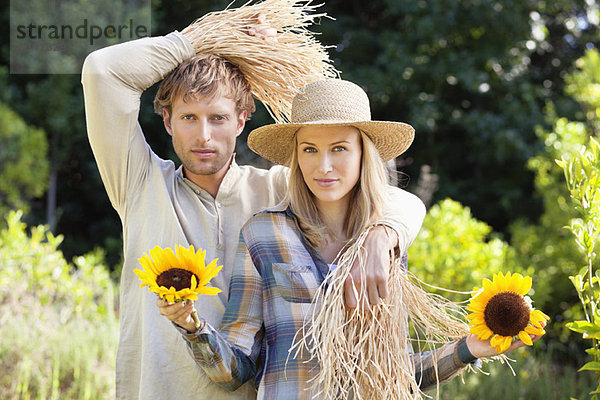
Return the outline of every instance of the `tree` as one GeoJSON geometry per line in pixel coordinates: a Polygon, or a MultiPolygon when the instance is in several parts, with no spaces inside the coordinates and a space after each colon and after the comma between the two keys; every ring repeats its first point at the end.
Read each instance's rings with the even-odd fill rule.
{"type": "Polygon", "coordinates": [[[49,164],[47,158],[48,145],[44,131],[26,124],[23,119],[5,104],[0,102],[0,141],[2,145],[0,149],[0,215],[5,215],[9,210],[18,208],[29,209],[31,200],[42,196],[47,188],[47,180],[49,164]]]}
{"type": "MultiPolygon", "coordinates": [[[[413,124],[417,131],[417,140],[398,166],[414,180],[407,189],[414,191],[422,166],[430,166],[432,173],[438,176],[434,202],[450,197],[468,206],[476,217],[502,231],[518,217],[533,221],[539,217],[541,200],[532,198],[534,176],[526,167],[527,160],[542,148],[534,128],[539,124],[551,129],[544,119],[544,106],[550,98],[562,115],[571,117],[579,106],[562,91],[562,74],[589,44],[597,43],[597,27],[588,16],[589,6],[582,0],[544,2],[540,0],[509,1],[472,0],[456,2],[445,0],[376,0],[368,2],[329,0],[321,7],[337,20],[324,19],[315,29],[324,43],[334,45],[331,54],[346,79],[354,80],[366,88],[372,100],[373,116],[378,119],[402,120],[413,124]]],[[[67,256],[84,253],[99,244],[107,248],[107,258],[112,265],[120,260],[120,223],[105,194],[86,138],[85,117],[78,75],[8,75],[0,73],[3,82],[0,99],[11,106],[26,122],[44,130],[50,147],[51,169],[48,195],[46,201],[33,204],[28,218],[33,222],[54,223],[53,229],[66,237],[62,248],[67,256]]],[[[153,0],[152,4],[153,36],[183,28],[206,12],[223,9],[229,0],[204,0],[196,2],[153,0]]],[[[140,120],[152,148],[162,157],[175,158],[160,119],[152,110],[153,87],[142,96],[140,120]]],[[[248,124],[237,148],[239,162],[268,166],[242,143],[251,128],[272,122],[261,106],[248,124]]],[[[9,37],[9,10],[5,7],[0,15],[4,37],[9,37]]],[[[8,65],[10,50],[7,40],[0,45],[0,64],[8,65]]]]}
{"type": "Polygon", "coordinates": [[[503,231],[511,221],[523,217],[533,221],[539,216],[539,201],[532,199],[533,175],[526,168],[527,160],[539,150],[540,143],[535,134],[535,126],[544,125],[544,107],[548,99],[556,100],[557,107],[566,107],[573,103],[563,99],[561,73],[582,53],[585,46],[599,42],[593,16],[584,1],[565,1],[553,2],[512,0],[500,2],[484,0],[455,1],[439,0],[383,0],[367,2],[356,1],[327,1],[325,8],[337,21],[323,20],[323,41],[335,44],[334,55],[344,77],[365,86],[372,101],[373,113],[375,118],[407,121],[416,127],[416,139],[402,165],[411,177],[417,177],[421,165],[429,165],[439,177],[439,187],[434,200],[450,197],[470,207],[476,217],[503,231]]]}

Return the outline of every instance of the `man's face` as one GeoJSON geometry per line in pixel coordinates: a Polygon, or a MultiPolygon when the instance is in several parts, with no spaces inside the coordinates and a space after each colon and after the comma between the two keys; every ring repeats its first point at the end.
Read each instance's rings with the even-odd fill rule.
{"type": "Polygon", "coordinates": [[[242,131],[245,124],[246,111],[237,114],[234,100],[221,96],[216,96],[211,99],[203,97],[190,98],[185,101],[181,98],[176,99],[172,105],[171,115],[164,109],[163,114],[165,127],[172,137],[174,149],[182,163],[187,178],[201,186],[208,179],[222,179],[228,169],[235,147],[236,138],[242,131]]]}

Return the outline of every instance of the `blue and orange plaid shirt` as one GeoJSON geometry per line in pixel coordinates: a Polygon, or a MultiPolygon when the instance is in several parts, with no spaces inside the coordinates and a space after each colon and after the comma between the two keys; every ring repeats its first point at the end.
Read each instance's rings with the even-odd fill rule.
{"type": "MultiPolygon", "coordinates": [[[[329,272],[329,268],[314,248],[305,239],[292,212],[284,205],[258,214],[251,218],[242,229],[233,274],[231,279],[229,301],[219,331],[207,324],[197,332],[183,335],[196,362],[214,382],[228,390],[234,390],[247,381],[254,378],[257,386],[259,399],[311,399],[314,394],[310,390],[310,380],[319,366],[305,353],[295,356],[289,352],[295,337],[312,311],[312,299],[329,272]]],[[[463,340],[448,343],[437,350],[437,373],[430,353],[414,354],[418,375],[417,382],[421,381],[421,389],[425,390],[453,376],[474,359],[463,340]]]]}

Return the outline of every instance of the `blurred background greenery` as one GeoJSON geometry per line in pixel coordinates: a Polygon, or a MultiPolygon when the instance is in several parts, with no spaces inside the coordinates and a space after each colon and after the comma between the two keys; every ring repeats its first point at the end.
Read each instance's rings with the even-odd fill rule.
{"type": "MultiPolygon", "coordinates": [[[[440,388],[442,399],[585,399],[597,383],[592,372],[575,372],[587,360],[584,339],[565,328],[565,323],[582,318],[578,297],[568,277],[577,273],[585,260],[564,226],[576,215],[561,170],[554,161],[575,151],[600,131],[599,4],[594,0],[372,0],[326,0],[321,8],[336,20],[324,19],[315,27],[345,79],[355,81],[366,89],[371,99],[373,119],[406,121],[416,128],[416,140],[407,153],[396,160],[400,186],[420,196],[429,208],[422,231],[409,252],[410,267],[420,278],[435,285],[466,292],[497,271],[517,271],[534,277],[533,304],[552,317],[546,336],[533,347],[514,354],[515,377],[506,365],[485,366],[491,375],[468,374],[440,388]]],[[[0,371],[0,398],[106,399],[114,396],[113,379],[118,323],[118,305],[114,303],[122,257],[120,223],[105,194],[87,141],[80,77],[76,75],[18,75],[8,73],[10,47],[7,39],[0,42],[0,249],[0,371]]],[[[152,33],[157,36],[184,27],[207,12],[224,8],[230,1],[208,0],[152,0],[152,33]]],[[[155,86],[143,95],[139,120],[154,150],[163,157],[176,159],[160,118],[151,111],[155,86]]],[[[238,162],[269,167],[245,146],[245,135],[237,144],[238,162]]],[[[271,121],[261,105],[244,132],[271,121]]],[[[0,15],[4,38],[9,38],[9,7],[5,4],[0,15]]],[[[469,296],[447,294],[463,301],[469,296]]]]}

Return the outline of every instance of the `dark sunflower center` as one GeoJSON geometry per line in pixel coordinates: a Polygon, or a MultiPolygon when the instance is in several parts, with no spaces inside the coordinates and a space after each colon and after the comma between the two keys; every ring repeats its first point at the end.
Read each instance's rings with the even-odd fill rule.
{"type": "Polygon", "coordinates": [[[516,335],[527,326],[530,318],[530,312],[529,308],[522,297],[516,293],[512,292],[501,292],[491,298],[485,308],[484,313],[484,319],[487,327],[495,333],[504,336],[512,337],[516,335]]]}
{"type": "Polygon", "coordinates": [[[178,291],[187,288],[189,289],[191,286],[191,278],[196,275],[187,270],[178,268],[172,268],[163,272],[157,277],[156,281],[159,286],[163,286],[167,288],[174,287],[178,291]]]}

